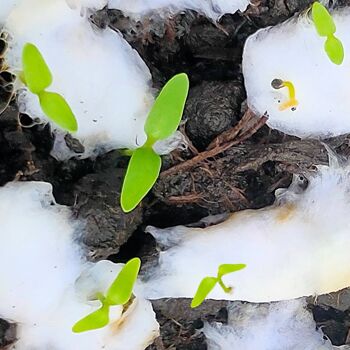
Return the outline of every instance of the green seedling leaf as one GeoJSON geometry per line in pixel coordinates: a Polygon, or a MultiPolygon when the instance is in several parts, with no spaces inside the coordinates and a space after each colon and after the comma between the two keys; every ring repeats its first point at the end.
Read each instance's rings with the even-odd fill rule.
{"type": "Polygon", "coordinates": [[[137,206],[150,190],[158,178],[161,166],[161,157],[154,152],[152,148],[138,148],[133,153],[129,162],[126,174],[124,179],[121,196],[121,206],[124,212],[129,212],[137,206]]]}
{"type": "Polygon", "coordinates": [[[110,287],[107,292],[106,298],[106,302],[110,305],[123,305],[128,302],[132,294],[133,288],[137,278],[141,264],[140,258],[133,258],[127,262],[114,281],[110,287]]]}
{"type": "Polygon", "coordinates": [[[52,84],[52,75],[43,57],[37,47],[31,43],[27,43],[24,47],[22,53],[23,77],[23,83],[25,83],[31,92],[35,94],[38,94],[47,88],[52,84]]]}
{"type": "Polygon", "coordinates": [[[325,43],[325,50],[329,58],[333,63],[338,65],[342,64],[342,63],[344,59],[344,49],[342,44],[340,40],[334,36],[333,35],[328,37],[325,43]]]}
{"type": "Polygon", "coordinates": [[[156,141],[167,138],[175,132],[181,120],[184,108],[188,93],[189,85],[189,81],[187,76],[184,72],[180,74],[176,75],[168,81],[159,94],[148,116],[145,126],[145,131],[148,137],[148,144],[152,144],[156,141]]]}
{"type": "Polygon", "coordinates": [[[315,25],[317,31],[320,36],[324,36],[327,37],[334,34],[336,30],[336,27],[332,17],[328,11],[323,5],[318,2],[314,2],[312,6],[312,18],[315,25]]]}
{"type": "Polygon", "coordinates": [[[60,95],[56,93],[50,92],[42,91],[39,95],[40,104],[43,111],[49,118],[59,126],[65,130],[72,132],[77,131],[78,127],[76,119],[70,107],[64,98],[60,95]]]}
{"type": "Polygon", "coordinates": [[[235,272],[240,270],[246,267],[246,265],[244,264],[223,264],[219,266],[218,271],[218,279],[221,279],[221,277],[227,274],[235,272]]]}
{"type": "Polygon", "coordinates": [[[80,320],[72,327],[72,331],[75,333],[79,333],[105,327],[109,322],[109,305],[107,304],[103,304],[101,308],[94,312],[88,315],[80,320]]]}
{"type": "Polygon", "coordinates": [[[191,303],[191,307],[193,308],[197,307],[202,304],[202,303],[208,295],[213,289],[218,281],[218,279],[213,277],[205,277],[201,282],[191,303]]]}

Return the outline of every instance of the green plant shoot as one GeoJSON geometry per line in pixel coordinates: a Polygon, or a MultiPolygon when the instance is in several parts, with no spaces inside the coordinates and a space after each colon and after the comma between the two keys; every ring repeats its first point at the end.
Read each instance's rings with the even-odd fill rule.
{"type": "Polygon", "coordinates": [[[43,111],[51,120],[64,129],[73,132],[77,131],[78,126],[74,115],[70,107],[64,98],[59,94],[51,92],[42,91],[38,95],[41,107],[43,111]]]}
{"type": "Polygon", "coordinates": [[[187,74],[183,73],[175,76],[168,81],[161,91],[156,100],[149,114],[145,124],[145,131],[148,138],[148,143],[153,143],[156,141],[164,139],[172,135],[176,131],[181,120],[189,88],[189,82],[187,74]]]}
{"type": "Polygon", "coordinates": [[[162,89],[157,98],[149,114],[145,124],[145,130],[147,137],[146,143],[141,147],[135,150],[131,157],[124,180],[121,195],[121,206],[124,212],[130,212],[136,207],[147,194],[153,186],[158,178],[161,167],[161,158],[152,148],[155,142],[166,138],[172,135],[176,130],[181,120],[189,88],[189,81],[186,73],[181,73],[170,79],[162,89]]]}
{"type": "Polygon", "coordinates": [[[327,54],[331,61],[336,64],[339,65],[343,62],[344,58],[344,49],[342,44],[340,40],[333,35],[327,38],[324,47],[327,54]]]}
{"type": "Polygon", "coordinates": [[[72,331],[75,333],[80,333],[91,330],[102,328],[109,324],[109,305],[105,304],[102,304],[101,308],[97,310],[83,318],[79,321],[72,327],[72,331]]]}
{"type": "Polygon", "coordinates": [[[24,44],[22,55],[23,73],[24,81],[30,91],[35,94],[38,94],[49,87],[52,83],[52,75],[42,55],[39,51],[36,46],[30,43],[24,44]]]}
{"type": "Polygon", "coordinates": [[[142,147],[135,150],[132,155],[128,165],[127,171],[124,179],[121,196],[121,206],[124,212],[130,212],[137,206],[153,186],[157,179],[161,168],[161,157],[154,152],[152,148],[146,148],[142,147]]]}
{"type": "Polygon", "coordinates": [[[316,1],[316,2],[313,3],[312,8],[312,16],[314,24],[319,35],[323,37],[327,37],[334,34],[336,31],[336,27],[333,19],[328,10],[323,5],[316,1]]]}
{"type": "Polygon", "coordinates": [[[218,283],[225,293],[229,293],[232,291],[232,287],[227,287],[222,280],[222,277],[227,274],[238,271],[246,267],[246,264],[223,264],[218,267],[217,277],[207,277],[203,278],[199,285],[199,286],[191,303],[191,308],[195,308],[202,304],[208,295],[214,288],[218,283]]]}
{"type": "Polygon", "coordinates": [[[191,303],[191,308],[195,308],[202,304],[205,299],[209,293],[213,290],[215,286],[218,282],[218,279],[215,277],[205,277],[201,281],[194,297],[191,303]]]}
{"type": "Polygon", "coordinates": [[[131,297],[133,288],[137,278],[140,269],[141,263],[140,258],[134,258],[129,261],[123,268],[118,275],[108,290],[106,296],[106,302],[110,305],[123,305],[127,303],[131,297]]]}
{"type": "Polygon", "coordinates": [[[28,87],[29,91],[35,94],[39,97],[41,107],[46,116],[59,126],[64,129],[71,132],[76,132],[78,128],[78,125],[75,117],[71,109],[65,99],[57,93],[44,91],[52,84],[52,75],[42,55],[36,46],[30,43],[24,45],[22,53],[22,60],[23,70],[20,74],[20,77],[23,83],[28,87]]]}
{"type": "Polygon", "coordinates": [[[219,266],[218,271],[217,277],[220,279],[225,275],[238,271],[246,267],[246,265],[244,264],[223,264],[219,266]]]}
{"type": "Polygon", "coordinates": [[[140,269],[141,263],[140,258],[133,258],[126,263],[109,288],[105,297],[101,292],[96,296],[96,300],[100,300],[101,306],[99,309],[91,313],[80,320],[71,328],[74,333],[80,333],[105,327],[109,322],[109,316],[110,306],[119,305],[126,305],[132,296],[132,292],[140,269]]]}
{"type": "Polygon", "coordinates": [[[343,62],[344,58],[344,49],[342,43],[339,39],[335,37],[334,33],[336,32],[336,26],[333,19],[331,15],[328,11],[323,5],[316,1],[312,6],[312,18],[316,29],[318,33],[321,37],[326,37],[326,41],[324,47],[325,51],[332,62],[339,65],[343,62]]]}

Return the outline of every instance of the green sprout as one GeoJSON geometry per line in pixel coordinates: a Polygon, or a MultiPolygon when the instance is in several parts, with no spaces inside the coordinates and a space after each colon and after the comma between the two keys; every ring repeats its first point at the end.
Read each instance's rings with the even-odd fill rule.
{"type": "Polygon", "coordinates": [[[232,291],[232,287],[227,287],[224,283],[222,279],[223,276],[233,272],[239,271],[247,266],[244,264],[223,264],[218,267],[217,277],[206,277],[202,279],[197,290],[195,295],[191,303],[191,308],[195,308],[202,304],[210,292],[213,290],[217,283],[218,283],[225,293],[229,293],[232,291]]]}
{"type": "Polygon", "coordinates": [[[129,212],[133,210],[147,194],[153,186],[159,175],[161,167],[161,157],[153,150],[153,146],[157,141],[165,139],[172,135],[176,131],[181,120],[188,93],[189,85],[189,81],[186,73],[181,73],[170,79],[162,89],[155,102],[147,118],[144,129],[147,136],[146,143],[141,147],[133,151],[124,180],[121,195],[121,206],[124,212],[129,212]]]}
{"type": "Polygon", "coordinates": [[[334,33],[336,32],[336,26],[332,17],[327,9],[323,5],[316,1],[312,6],[312,18],[318,33],[321,37],[326,37],[324,48],[330,60],[335,64],[339,65],[343,62],[344,56],[344,49],[342,43],[339,39],[335,37],[334,33]]]}
{"type": "Polygon", "coordinates": [[[132,296],[133,288],[140,270],[141,262],[139,258],[133,258],[126,263],[113,282],[107,291],[106,295],[100,292],[96,295],[94,300],[99,300],[101,303],[101,307],[97,310],[86,316],[80,320],[71,328],[74,333],[80,333],[105,327],[109,322],[110,306],[121,305],[127,304],[132,296]]]}
{"type": "Polygon", "coordinates": [[[23,83],[28,87],[29,91],[38,96],[41,107],[46,116],[59,126],[64,129],[71,132],[76,132],[78,128],[76,119],[70,107],[64,98],[60,94],[45,91],[52,83],[52,75],[42,55],[36,46],[30,43],[24,45],[22,53],[22,60],[23,70],[20,74],[20,77],[23,83]]]}

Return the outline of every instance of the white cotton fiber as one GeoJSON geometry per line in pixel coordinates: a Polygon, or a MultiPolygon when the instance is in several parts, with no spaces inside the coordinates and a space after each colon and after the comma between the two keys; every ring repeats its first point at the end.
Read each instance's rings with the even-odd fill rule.
{"type": "Polygon", "coordinates": [[[0,315],[21,322],[35,322],[45,311],[52,313],[56,307],[55,302],[60,299],[68,285],[74,282],[76,275],[80,273],[81,257],[78,252],[78,248],[72,241],[74,227],[69,220],[69,212],[66,208],[53,205],[54,201],[51,193],[52,189],[51,185],[44,183],[18,183],[8,185],[0,190],[0,206],[1,238],[0,251],[2,288],[0,290],[0,315]]]}
{"type": "Polygon", "coordinates": [[[203,229],[197,228],[176,227],[162,230],[151,227],[147,228],[165,250],[160,253],[159,265],[149,272],[151,278],[145,282],[145,296],[151,298],[176,297],[193,297],[201,280],[207,276],[216,276],[218,266],[222,264],[231,264],[242,263],[247,265],[246,269],[224,276],[224,282],[233,288],[233,293],[227,294],[217,285],[208,298],[257,302],[265,302],[290,299],[311,295],[317,295],[337,291],[350,285],[350,254],[350,223],[347,216],[350,211],[350,202],[348,194],[350,190],[350,167],[333,164],[329,167],[320,167],[318,173],[310,177],[308,187],[304,193],[296,178],[288,190],[278,191],[276,205],[258,210],[247,210],[233,214],[231,218],[220,224],[203,229]]]}
{"type": "MultiPolygon", "coordinates": [[[[7,17],[5,28],[11,36],[9,43],[10,47],[6,59],[12,71],[21,70],[21,53],[24,43],[30,42],[36,45],[43,55],[53,75],[53,84],[48,90],[60,93],[66,98],[78,120],[78,132],[74,135],[82,142],[86,149],[85,157],[102,150],[106,151],[117,148],[134,148],[145,141],[144,122],[153,101],[151,90],[151,76],[147,67],[139,56],[119,34],[109,29],[102,31],[92,27],[87,18],[79,16],[81,12],[72,10],[64,0],[26,0],[20,2],[7,17]]],[[[24,89],[19,91],[18,99],[20,110],[32,116],[46,119],[40,108],[37,97],[24,89]]]]}
{"type": "Polygon", "coordinates": [[[250,2],[246,0],[170,0],[109,0],[108,3],[109,8],[115,8],[131,14],[145,15],[151,11],[157,10],[161,13],[169,14],[170,13],[177,13],[187,9],[191,9],[203,14],[212,19],[217,20],[225,14],[228,13],[234,13],[238,10],[244,11],[250,2]]]}
{"type": "Polygon", "coordinates": [[[142,16],[146,16],[152,11],[156,11],[160,14],[167,16],[181,12],[187,9],[196,11],[214,20],[219,20],[223,15],[228,13],[232,14],[239,10],[244,11],[249,4],[249,1],[245,0],[68,0],[66,1],[76,7],[85,7],[95,9],[101,9],[106,6],[111,9],[118,9],[129,15],[138,17],[142,16]]]}
{"type": "Polygon", "coordinates": [[[159,327],[150,303],[142,298],[136,298],[126,314],[122,315],[122,306],[113,307],[110,314],[111,320],[110,324],[104,328],[75,335],[71,329],[76,322],[99,307],[99,302],[90,300],[94,291],[105,292],[124,264],[117,264],[107,261],[102,261],[96,264],[84,262],[83,254],[76,240],[84,225],[80,222],[73,222],[69,208],[55,204],[51,185],[46,183],[27,182],[25,183],[11,183],[0,189],[0,220],[1,224],[0,239],[0,317],[18,323],[17,343],[10,349],[23,350],[95,350],[99,349],[110,350],[144,350],[157,335],[159,327]]]}
{"type": "MultiPolygon", "coordinates": [[[[153,102],[153,92],[151,88],[151,76],[147,67],[139,56],[119,34],[108,28],[102,31],[92,27],[87,18],[89,11],[100,9],[106,5],[137,15],[141,15],[157,9],[167,14],[187,9],[195,9],[216,20],[225,13],[232,13],[247,6],[247,0],[228,1],[224,0],[181,0],[175,2],[166,0],[148,1],[71,0],[6,0],[0,11],[0,22],[6,24],[4,28],[10,35],[10,48],[5,58],[12,72],[21,71],[21,52],[24,44],[30,42],[38,46],[53,74],[53,85],[47,90],[61,93],[70,105],[78,120],[78,131],[75,135],[85,147],[86,151],[81,157],[85,157],[118,148],[134,148],[143,144],[145,140],[144,123],[153,102]],[[84,11],[88,7],[88,12],[84,11]]],[[[18,91],[18,101],[21,112],[46,120],[36,97],[24,88],[18,91]]],[[[63,159],[72,156],[71,152],[60,143],[56,143],[53,153],[54,158],[63,159]]]]}
{"type": "Polygon", "coordinates": [[[0,8],[0,28],[1,28],[5,21],[7,17],[17,4],[21,2],[23,0],[2,0],[0,8]]]}
{"type": "Polygon", "coordinates": [[[234,350],[238,349],[251,350],[317,350],[338,349],[338,347],[333,347],[330,341],[324,337],[322,332],[316,329],[316,325],[311,312],[306,310],[306,303],[304,299],[297,299],[288,301],[266,304],[234,303],[229,308],[228,324],[224,325],[220,323],[206,324],[203,331],[208,341],[208,350],[234,350]]]}
{"type": "Polygon", "coordinates": [[[350,132],[350,100],[349,96],[350,62],[350,38],[348,34],[350,30],[350,13],[347,8],[334,14],[334,19],[337,27],[336,36],[342,41],[345,52],[345,56],[343,64],[339,66],[330,61],[324,50],[324,44],[325,38],[321,38],[317,33],[313,23],[305,14],[274,27],[260,30],[247,39],[243,56],[243,69],[245,84],[247,92],[248,104],[257,114],[262,115],[266,110],[269,116],[268,125],[286,133],[302,137],[323,137],[342,134],[350,132]],[[297,104],[295,111],[290,108],[280,112],[279,108],[288,98],[287,88],[276,90],[271,87],[272,80],[276,78],[291,82],[295,85],[297,104]]]}

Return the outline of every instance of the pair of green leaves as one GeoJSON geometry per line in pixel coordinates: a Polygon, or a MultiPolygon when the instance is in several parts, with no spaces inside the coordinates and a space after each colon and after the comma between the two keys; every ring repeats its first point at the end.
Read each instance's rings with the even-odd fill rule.
{"type": "Polygon", "coordinates": [[[53,79],[50,70],[45,61],[42,55],[36,46],[28,42],[23,48],[22,59],[23,70],[21,76],[23,82],[33,94],[38,96],[42,110],[51,120],[64,129],[71,132],[76,132],[78,128],[76,119],[70,107],[64,98],[58,93],[44,91],[52,84],[53,79]]]}
{"type": "Polygon", "coordinates": [[[207,277],[203,278],[201,282],[191,303],[191,307],[193,308],[197,307],[202,304],[210,292],[213,290],[217,283],[219,284],[226,293],[230,292],[232,288],[230,287],[226,287],[222,281],[222,277],[230,273],[238,271],[246,267],[246,264],[223,264],[218,267],[217,277],[207,277]]]}
{"type": "Polygon", "coordinates": [[[336,26],[332,17],[328,11],[323,5],[316,1],[312,6],[312,18],[318,33],[321,37],[326,37],[325,45],[324,48],[330,60],[335,64],[339,65],[343,62],[344,58],[344,49],[341,41],[334,35],[336,31],[336,26]]]}
{"type": "Polygon", "coordinates": [[[129,301],[132,295],[133,288],[140,270],[141,262],[139,258],[133,258],[127,262],[109,288],[105,297],[101,293],[98,297],[102,304],[102,306],[97,310],[78,321],[71,330],[76,333],[79,333],[104,327],[109,324],[109,312],[110,306],[123,305],[129,301]]]}
{"type": "Polygon", "coordinates": [[[149,114],[145,124],[145,132],[147,136],[147,140],[144,146],[135,150],[131,157],[124,180],[121,195],[121,206],[124,212],[130,212],[137,206],[150,190],[158,178],[161,167],[161,157],[155,153],[152,147],[156,141],[165,139],[172,135],[176,130],[181,120],[188,93],[189,85],[189,81],[186,73],[181,73],[170,79],[162,89],[155,102],[149,114]]]}

